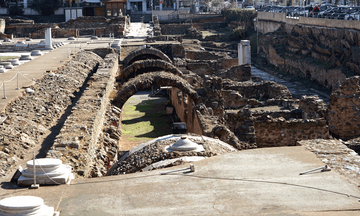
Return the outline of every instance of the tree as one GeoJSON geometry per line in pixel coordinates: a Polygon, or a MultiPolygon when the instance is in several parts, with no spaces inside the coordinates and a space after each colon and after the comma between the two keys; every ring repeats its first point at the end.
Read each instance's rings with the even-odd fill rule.
{"type": "Polygon", "coordinates": [[[46,16],[53,15],[55,11],[56,10],[62,6],[62,0],[33,0],[32,7],[32,8],[42,15],[46,16]]]}
{"type": "Polygon", "coordinates": [[[25,13],[24,12],[23,8],[19,7],[17,3],[15,5],[11,5],[8,9],[7,7],[7,11],[8,15],[17,15],[21,16],[25,13]]]}

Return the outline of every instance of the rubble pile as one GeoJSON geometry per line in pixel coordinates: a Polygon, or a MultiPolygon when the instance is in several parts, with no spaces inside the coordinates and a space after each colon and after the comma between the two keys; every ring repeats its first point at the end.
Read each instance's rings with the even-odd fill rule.
{"type": "Polygon", "coordinates": [[[7,106],[4,114],[1,115],[7,118],[0,126],[0,136],[2,140],[0,143],[0,152],[2,159],[0,166],[0,175],[4,176],[9,171],[17,167],[12,166],[17,162],[19,158],[23,159],[35,147],[39,147],[44,145],[43,141],[50,133],[60,118],[64,114],[66,110],[73,102],[75,96],[82,86],[87,77],[92,73],[102,59],[90,52],[79,52],[72,58],[71,62],[55,71],[51,71],[24,92],[24,95],[16,99],[7,106]],[[74,65],[82,65],[82,67],[74,68],[74,65]],[[75,63],[78,61],[83,61],[80,63],[75,63]]]}
{"type": "Polygon", "coordinates": [[[87,87],[73,108],[71,113],[65,122],[55,140],[53,145],[48,153],[48,157],[61,159],[65,163],[70,164],[75,172],[80,175],[90,177],[95,177],[104,175],[107,171],[108,165],[116,158],[117,148],[117,142],[120,137],[120,133],[117,127],[121,112],[116,108],[110,106],[109,97],[114,88],[115,78],[118,72],[118,54],[111,53],[106,56],[90,79],[86,85],[87,87]]]}
{"type": "MultiPolygon", "coordinates": [[[[116,175],[136,172],[141,171],[145,168],[157,162],[166,160],[171,159],[183,157],[192,157],[196,156],[201,157],[210,157],[224,154],[232,152],[236,150],[228,145],[222,144],[221,146],[217,141],[206,139],[195,139],[191,137],[188,137],[189,140],[200,145],[204,147],[205,151],[195,152],[197,151],[166,151],[165,148],[170,145],[174,143],[179,138],[175,139],[168,139],[152,143],[146,144],[135,150],[131,150],[130,153],[122,157],[117,163],[112,171],[111,175],[116,175]]],[[[191,134],[191,136],[199,136],[195,135],[191,134]]],[[[171,165],[166,166],[173,166],[173,164],[169,164],[171,165]]]]}
{"type": "Polygon", "coordinates": [[[343,141],[339,140],[334,140],[315,139],[311,140],[306,140],[298,141],[298,145],[303,146],[310,151],[316,154],[317,157],[337,172],[345,176],[357,185],[360,185],[360,156],[353,150],[348,148],[343,141]]]}

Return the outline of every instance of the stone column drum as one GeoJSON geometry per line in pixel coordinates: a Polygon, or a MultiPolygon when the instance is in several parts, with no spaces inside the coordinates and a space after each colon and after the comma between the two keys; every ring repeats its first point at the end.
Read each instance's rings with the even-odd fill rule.
{"type": "Polygon", "coordinates": [[[248,40],[241,40],[241,41],[238,45],[238,65],[249,64],[251,64],[251,50],[250,41],[248,40]]]}

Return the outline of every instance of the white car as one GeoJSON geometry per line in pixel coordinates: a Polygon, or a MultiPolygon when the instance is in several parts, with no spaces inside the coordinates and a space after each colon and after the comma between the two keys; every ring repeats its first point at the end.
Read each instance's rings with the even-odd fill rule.
{"type": "Polygon", "coordinates": [[[248,10],[255,10],[254,6],[246,6],[245,9],[248,10]]]}

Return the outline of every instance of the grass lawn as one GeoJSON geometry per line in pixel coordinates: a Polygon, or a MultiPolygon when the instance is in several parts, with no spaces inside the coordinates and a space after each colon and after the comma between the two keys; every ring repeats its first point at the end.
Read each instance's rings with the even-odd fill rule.
{"type": "Polygon", "coordinates": [[[172,133],[171,124],[167,124],[166,121],[170,119],[165,110],[165,101],[169,99],[163,97],[155,98],[151,98],[146,96],[140,95],[135,95],[128,100],[123,107],[122,131],[121,148],[122,151],[129,150],[134,147],[140,144],[151,140],[160,136],[166,135],[172,133]]]}

